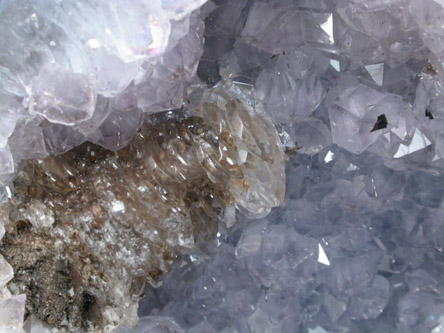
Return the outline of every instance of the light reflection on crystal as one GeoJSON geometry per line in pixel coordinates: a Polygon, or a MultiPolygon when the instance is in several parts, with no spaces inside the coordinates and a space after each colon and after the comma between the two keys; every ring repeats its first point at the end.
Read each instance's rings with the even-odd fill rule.
{"type": "Polygon", "coordinates": [[[328,151],[324,159],[325,163],[328,163],[334,160],[335,156],[335,155],[332,151],[328,151]]]}
{"type": "Polygon", "coordinates": [[[330,266],[330,262],[321,244],[319,242],[318,247],[318,252],[319,250],[318,258],[318,262],[328,266],[330,266]]]}
{"type": "Polygon", "coordinates": [[[333,14],[329,14],[327,20],[326,19],[325,23],[321,24],[321,27],[324,32],[327,33],[329,39],[331,43],[334,43],[333,28],[333,14]]]}
{"type": "Polygon", "coordinates": [[[340,62],[336,60],[332,59],[330,61],[331,66],[338,72],[340,72],[340,62]]]}
{"type": "Polygon", "coordinates": [[[365,66],[365,67],[368,72],[374,81],[377,85],[381,86],[383,85],[384,69],[384,63],[380,63],[378,64],[369,65],[365,66]]]}
{"type": "Polygon", "coordinates": [[[399,148],[398,149],[394,156],[394,158],[400,158],[418,151],[427,147],[431,145],[432,144],[430,140],[418,129],[416,129],[412,139],[411,140],[410,144],[400,144],[399,148]]]}

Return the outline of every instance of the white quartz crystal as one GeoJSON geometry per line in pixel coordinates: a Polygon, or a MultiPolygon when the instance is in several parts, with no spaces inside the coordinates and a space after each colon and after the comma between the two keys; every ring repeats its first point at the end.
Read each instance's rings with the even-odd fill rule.
{"type": "Polygon", "coordinates": [[[2,288],[13,278],[14,274],[12,267],[9,264],[4,258],[1,254],[0,257],[0,288],[2,288]]]}
{"type": "Polygon", "coordinates": [[[22,294],[5,299],[0,299],[0,332],[20,332],[20,328],[22,327],[23,323],[25,308],[26,295],[22,294]]]}

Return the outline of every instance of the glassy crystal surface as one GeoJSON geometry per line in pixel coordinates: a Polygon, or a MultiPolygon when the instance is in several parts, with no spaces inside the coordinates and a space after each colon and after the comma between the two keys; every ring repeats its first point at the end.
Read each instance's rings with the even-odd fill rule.
{"type": "MultiPolygon", "coordinates": [[[[74,1],[12,0],[0,2],[0,120],[0,201],[10,201],[1,208],[0,231],[4,243],[24,253],[46,240],[40,255],[51,258],[31,267],[45,273],[52,286],[75,283],[75,289],[48,287],[45,296],[60,308],[74,296],[70,310],[82,305],[101,311],[101,325],[108,331],[119,323],[121,332],[434,332],[444,331],[443,201],[444,149],[444,2],[440,0],[280,0],[74,1]],[[46,255],[54,247],[79,259],[69,268],[60,257],[46,255]],[[87,267],[80,275],[63,274],[72,268],[87,267]],[[23,186],[45,176],[40,186],[23,186]],[[82,262],[84,253],[101,260],[82,262]],[[137,311],[136,306],[141,295],[146,294],[137,311]],[[142,282],[148,279],[151,283],[145,291],[142,282]],[[74,235],[73,222],[82,229],[74,235]],[[135,329],[136,314],[142,319],[135,329]],[[156,283],[162,274],[162,287],[156,283]]],[[[75,323],[87,323],[77,310],[53,313],[26,289],[26,276],[47,284],[40,274],[26,274],[14,258],[5,255],[0,303],[12,299],[1,313],[0,325],[24,326],[26,331],[53,329],[38,318],[60,324],[68,313],[75,323]]]]}
{"type": "Polygon", "coordinates": [[[29,161],[14,183],[15,194],[3,207],[2,220],[6,222],[7,231],[0,246],[0,251],[10,263],[0,257],[0,282],[3,286],[13,278],[11,264],[15,272],[14,278],[8,285],[11,290],[19,290],[27,295],[26,311],[50,325],[63,329],[108,330],[122,323],[132,326],[137,324],[137,304],[147,282],[156,287],[161,283],[162,275],[169,270],[179,254],[192,252],[197,239],[212,239],[217,232],[219,222],[233,224],[235,207],[255,215],[265,215],[271,208],[282,204],[285,191],[284,152],[276,129],[259,105],[248,105],[248,99],[235,87],[219,86],[205,92],[197,109],[190,109],[188,117],[177,114],[164,121],[153,119],[145,124],[127,147],[114,153],[90,144],[86,144],[69,153],[44,159],[29,161]]]}
{"type": "MultiPolygon", "coordinates": [[[[244,19],[238,19],[235,32],[213,26],[206,27],[205,33],[220,41],[218,52],[200,61],[210,80],[218,79],[215,71],[223,79],[255,85],[260,99],[273,119],[280,124],[281,136],[290,151],[296,150],[287,167],[287,192],[284,204],[262,219],[253,220],[247,215],[231,228],[220,228],[218,240],[185,257],[166,278],[162,287],[150,290],[139,311],[141,315],[168,317],[187,332],[339,332],[404,332],[439,332],[443,325],[442,269],[442,192],[442,123],[440,119],[442,91],[442,66],[436,59],[442,57],[441,46],[443,7],[438,1],[334,1],[280,1],[253,1],[243,8],[244,19]],[[209,60],[222,64],[221,68],[209,67],[209,60]],[[222,38],[233,38],[222,46],[222,38]]],[[[236,17],[239,12],[231,1],[213,1],[207,20],[211,22],[236,17]]]]}
{"type": "Polygon", "coordinates": [[[6,152],[0,154],[0,168],[2,172],[11,176],[0,179],[1,186],[9,185],[16,170],[10,165],[18,165],[24,160],[65,152],[81,144],[90,138],[96,143],[112,150],[123,148],[139,129],[142,112],[152,113],[181,107],[185,85],[195,74],[203,45],[202,29],[203,23],[198,16],[198,9],[206,0],[178,1],[134,1],[130,3],[123,1],[48,1],[10,0],[0,2],[0,27],[2,31],[0,42],[0,93],[2,104],[0,111],[2,126],[0,133],[0,148],[6,152]],[[119,130],[115,124],[116,113],[134,109],[138,111],[140,117],[134,117],[119,130]],[[50,148],[40,147],[38,156],[29,148],[29,144],[41,144],[42,138],[50,148]],[[3,156],[11,147],[14,151],[12,156],[3,156]],[[29,134],[23,135],[23,126],[27,127],[29,134]],[[118,105],[118,112],[110,105],[118,105]]]}

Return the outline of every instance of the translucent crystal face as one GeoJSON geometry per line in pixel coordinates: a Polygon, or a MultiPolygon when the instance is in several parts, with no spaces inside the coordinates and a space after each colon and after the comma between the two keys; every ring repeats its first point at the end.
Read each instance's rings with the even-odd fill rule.
{"type": "Polygon", "coordinates": [[[77,74],[65,73],[62,70],[56,71],[49,69],[41,71],[39,75],[34,79],[32,97],[29,112],[34,114],[43,116],[51,122],[66,125],[73,125],[91,118],[96,107],[96,101],[97,95],[92,81],[86,77],[77,74]],[[67,82],[71,83],[68,90],[64,85],[67,82]]]}
{"type": "MultiPolygon", "coordinates": [[[[163,273],[169,271],[177,255],[192,251],[197,238],[213,238],[217,232],[219,220],[232,225],[235,216],[229,212],[236,206],[256,215],[263,215],[273,207],[281,204],[285,191],[284,154],[277,131],[266,115],[246,104],[240,95],[226,87],[219,87],[206,92],[196,110],[191,110],[192,116],[180,120],[178,114],[169,120],[146,123],[127,147],[115,153],[87,144],[61,156],[30,161],[14,183],[15,195],[4,207],[2,219],[8,219],[7,230],[0,249],[17,273],[9,286],[27,294],[27,313],[33,313],[52,326],[72,329],[80,327],[84,329],[102,328],[123,323],[130,325],[137,323],[137,303],[146,281],[156,286],[160,283],[163,273]],[[60,312],[59,307],[64,307],[67,311],[60,312]]],[[[11,275],[2,284],[11,280],[11,275]]]]}
{"type": "Polygon", "coordinates": [[[39,156],[63,153],[89,140],[109,149],[116,150],[126,145],[140,127],[143,112],[152,113],[181,107],[185,82],[193,76],[202,51],[203,37],[203,23],[195,11],[205,0],[169,2],[161,1],[74,1],[14,0],[0,2],[0,27],[2,31],[0,42],[0,93],[1,99],[0,116],[4,124],[0,130],[0,149],[14,147],[14,156],[0,153],[0,182],[2,187],[8,185],[18,169],[9,166],[34,157],[27,147],[35,145],[39,156]],[[128,110],[132,110],[132,114],[121,127],[114,123],[128,110]],[[25,136],[21,133],[26,127],[25,136]]]}
{"type": "Polygon", "coordinates": [[[0,212],[0,239],[4,235],[0,259],[0,332],[21,327],[25,315],[27,331],[45,330],[41,317],[52,327],[113,330],[119,323],[135,324],[137,302],[148,280],[147,296],[140,304],[140,331],[192,332],[440,332],[444,330],[444,176],[444,4],[443,0],[151,0],[0,0],[0,202],[9,201],[0,212]],[[282,141],[289,156],[284,197],[282,141]]]}

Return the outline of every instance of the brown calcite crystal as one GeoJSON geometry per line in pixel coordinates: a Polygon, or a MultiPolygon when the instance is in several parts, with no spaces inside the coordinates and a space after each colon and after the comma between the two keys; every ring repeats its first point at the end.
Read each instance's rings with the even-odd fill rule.
{"type": "Polygon", "coordinates": [[[92,331],[110,331],[121,324],[132,326],[137,324],[137,306],[147,281],[152,287],[160,284],[163,274],[169,271],[179,253],[188,253],[193,250],[197,237],[210,238],[215,237],[220,220],[231,226],[234,221],[236,207],[258,216],[265,214],[272,208],[282,203],[285,191],[284,154],[277,131],[267,116],[243,94],[234,88],[224,86],[206,91],[197,105],[186,112],[169,117],[159,117],[148,120],[129,145],[115,154],[89,143],[62,155],[41,160],[29,161],[14,183],[14,195],[1,209],[7,232],[0,245],[0,252],[14,268],[15,278],[8,284],[11,292],[27,294],[26,310],[51,326],[69,330],[92,331]]]}

